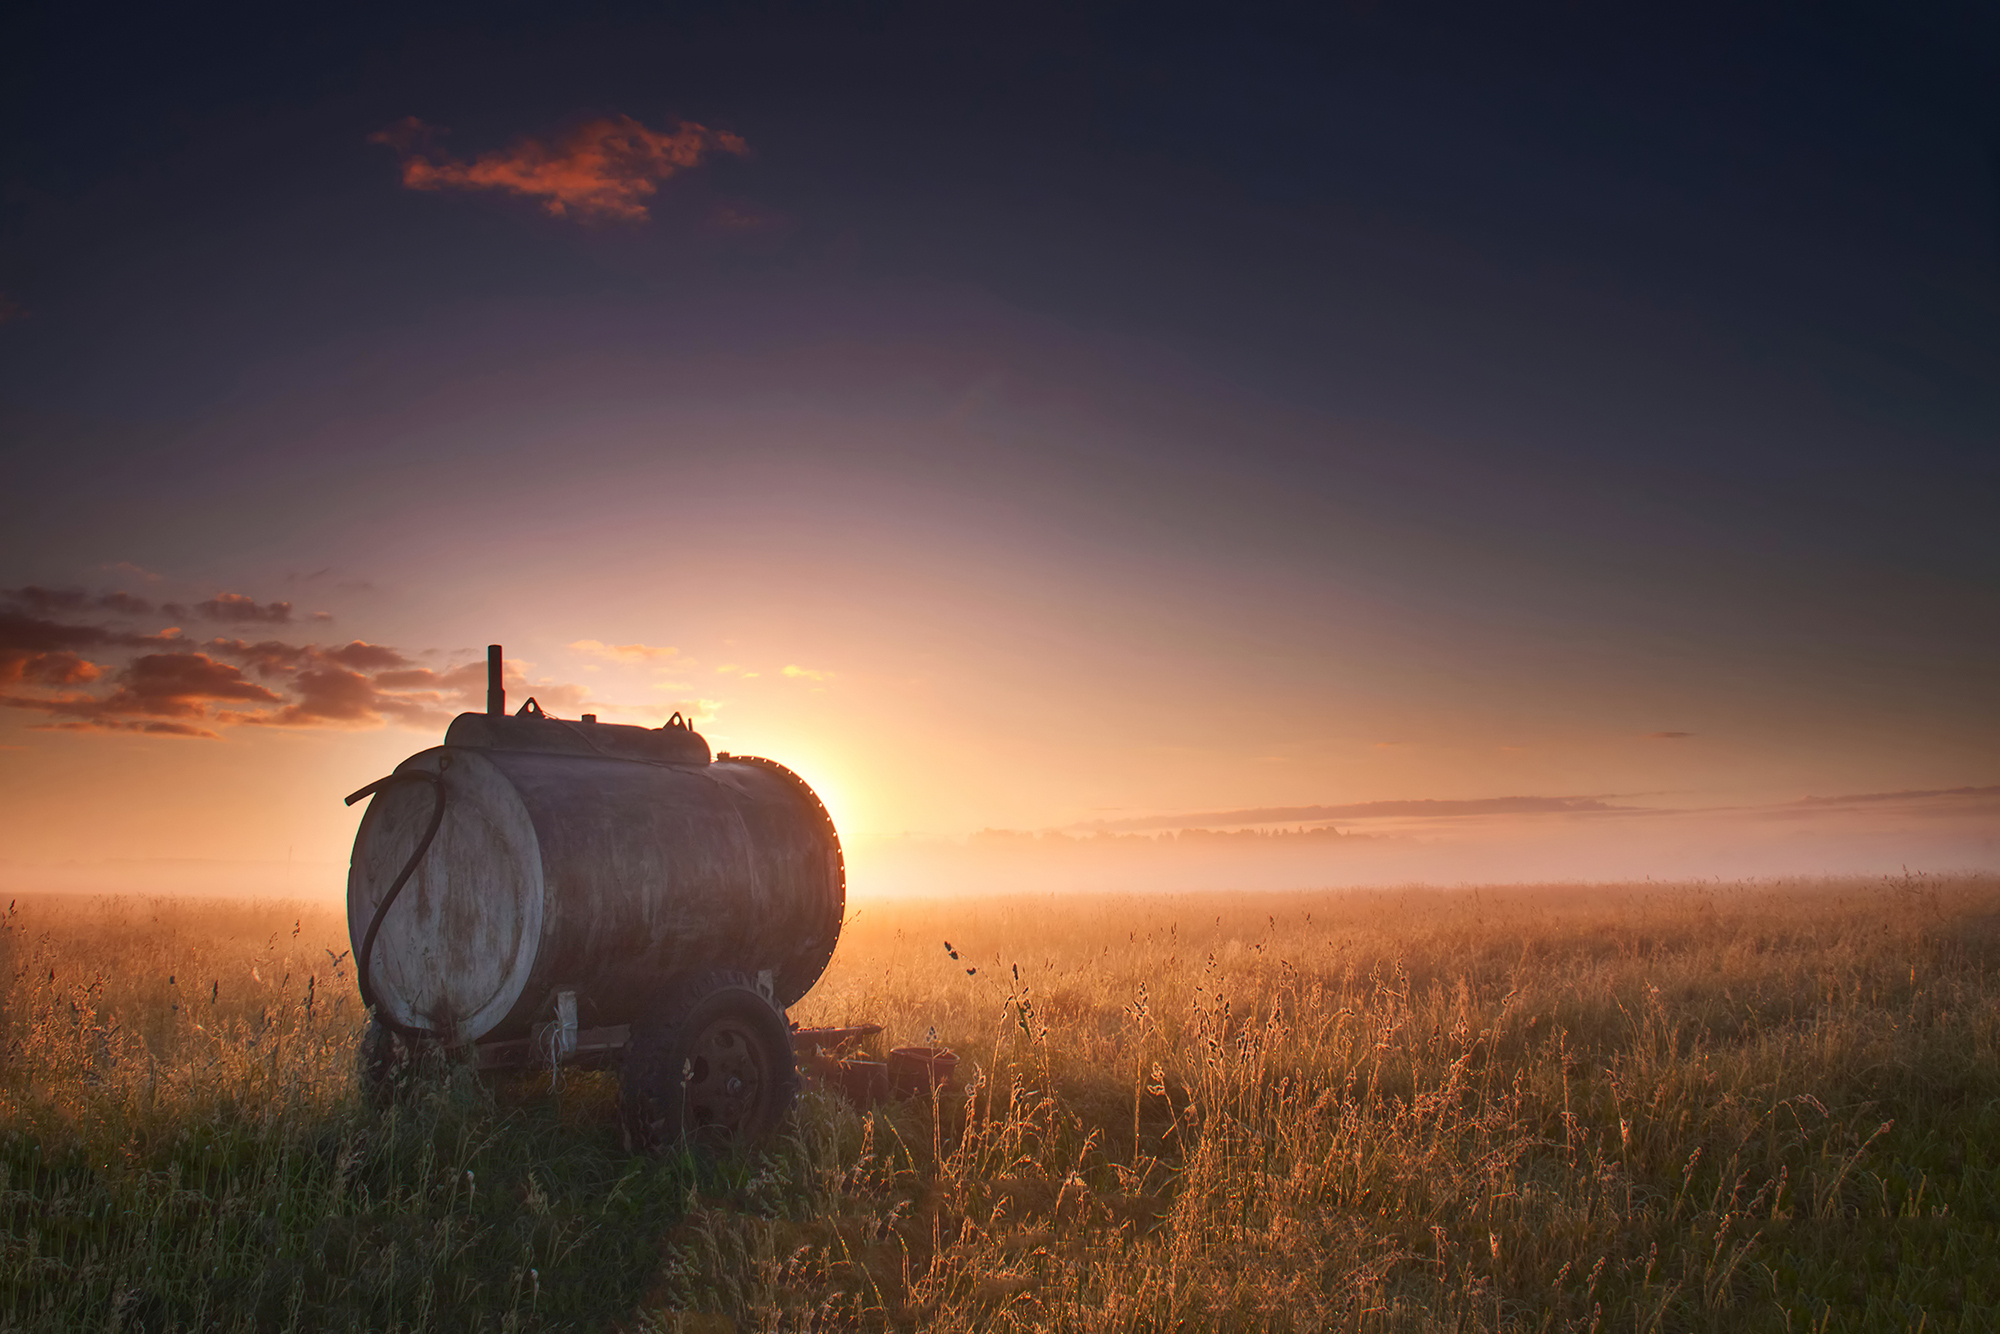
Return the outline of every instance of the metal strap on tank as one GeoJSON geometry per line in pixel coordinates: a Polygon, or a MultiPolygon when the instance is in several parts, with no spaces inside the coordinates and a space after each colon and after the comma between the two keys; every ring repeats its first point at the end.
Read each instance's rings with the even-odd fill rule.
{"type": "Polygon", "coordinates": [[[435,800],[431,819],[423,836],[373,913],[356,956],[357,983],[364,1004],[383,1025],[409,1038],[429,1038],[435,1036],[430,1031],[402,1024],[379,1010],[372,987],[370,962],[374,943],[385,916],[425,856],[440,829],[447,801],[447,790],[442,776],[453,760],[448,753],[442,756],[437,771],[411,770],[394,773],[367,785],[348,796],[344,804],[351,806],[362,799],[399,782],[426,781],[434,786],[435,800]]]}
{"type": "MultiPolygon", "coordinates": [[[[566,719],[548,719],[558,723],[577,735],[593,753],[600,757],[610,759],[621,759],[626,757],[611,755],[600,747],[593,736],[589,735],[590,729],[586,725],[566,719]]],[[[663,764],[659,761],[642,760],[641,763],[663,764]]]]}

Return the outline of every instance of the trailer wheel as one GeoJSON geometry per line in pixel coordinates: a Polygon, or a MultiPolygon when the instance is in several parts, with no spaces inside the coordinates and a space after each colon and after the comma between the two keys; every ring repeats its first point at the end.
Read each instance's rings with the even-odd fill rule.
{"type": "Polygon", "coordinates": [[[656,1151],[682,1144],[711,1153],[751,1146],[774,1130],[795,1101],[798,1079],[786,1017],[742,973],[712,969],[677,979],[660,994],[646,1019],[633,1025],[621,1076],[621,1111],[632,1146],[656,1151]]]}

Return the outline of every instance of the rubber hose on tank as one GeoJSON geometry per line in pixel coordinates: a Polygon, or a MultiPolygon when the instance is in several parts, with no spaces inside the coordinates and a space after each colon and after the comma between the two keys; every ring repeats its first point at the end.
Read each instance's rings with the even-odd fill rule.
{"type": "Polygon", "coordinates": [[[402,1024],[379,1011],[370,981],[370,957],[380,927],[387,913],[426,854],[441,826],[447,798],[442,772],[451,764],[447,754],[436,773],[421,770],[405,771],[389,775],[358,790],[345,799],[345,804],[350,805],[395,783],[407,781],[428,781],[435,787],[435,801],[431,819],[423,836],[373,913],[356,957],[357,981],[363,1003],[385,1027],[411,1039],[426,1039],[436,1036],[431,1031],[402,1024]]]}

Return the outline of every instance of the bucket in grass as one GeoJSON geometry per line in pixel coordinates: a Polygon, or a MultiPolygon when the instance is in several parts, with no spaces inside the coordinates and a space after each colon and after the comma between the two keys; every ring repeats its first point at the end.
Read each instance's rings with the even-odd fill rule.
{"type": "Polygon", "coordinates": [[[834,1084],[841,1094],[856,1107],[865,1109],[887,1100],[890,1095],[890,1083],[889,1066],[884,1062],[855,1058],[840,1060],[835,1067],[834,1084]]]}
{"type": "Polygon", "coordinates": [[[939,1047],[911,1046],[891,1050],[888,1063],[890,1080],[898,1094],[906,1096],[928,1096],[933,1089],[948,1086],[954,1077],[959,1058],[953,1051],[939,1047]]]}

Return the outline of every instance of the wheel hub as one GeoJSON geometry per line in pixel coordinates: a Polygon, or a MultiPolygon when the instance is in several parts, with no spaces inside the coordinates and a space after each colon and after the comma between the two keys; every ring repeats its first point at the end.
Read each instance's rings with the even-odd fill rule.
{"type": "Polygon", "coordinates": [[[690,1126],[728,1138],[757,1120],[763,1110],[771,1058],[751,1026],[732,1016],[723,1016],[702,1029],[694,1041],[684,1087],[685,1105],[690,1126]]]}

